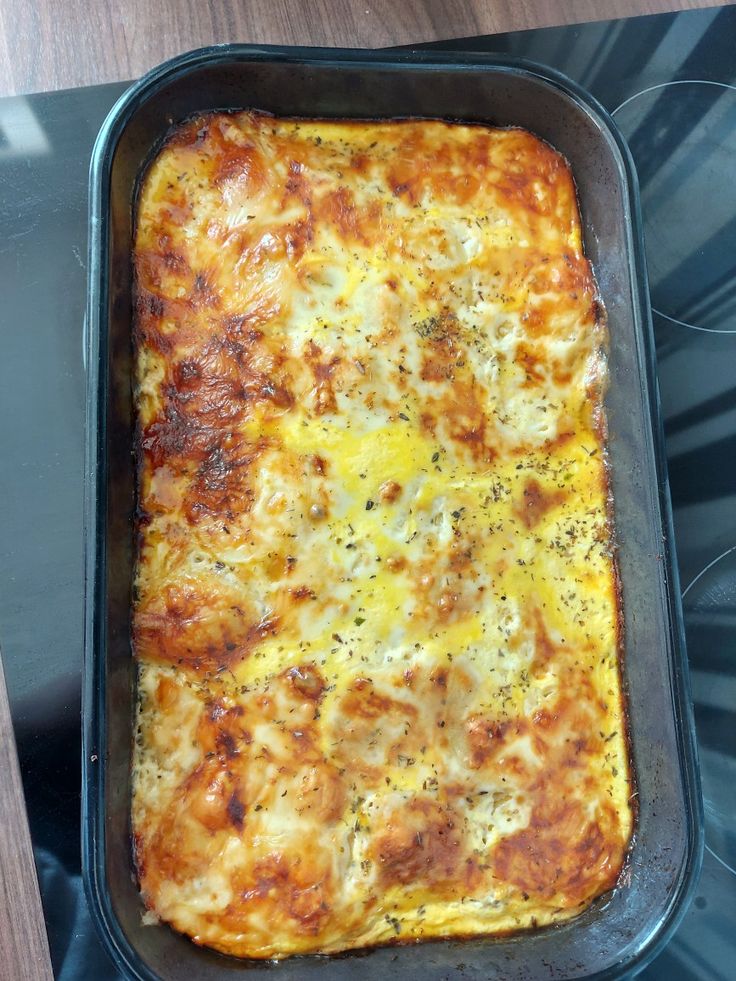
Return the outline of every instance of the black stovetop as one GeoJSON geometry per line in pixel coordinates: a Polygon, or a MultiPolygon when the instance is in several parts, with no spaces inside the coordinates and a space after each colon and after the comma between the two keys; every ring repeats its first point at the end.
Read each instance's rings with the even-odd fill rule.
{"type": "MultiPolygon", "coordinates": [[[[736,971],[736,159],[736,8],[725,8],[445,42],[440,48],[507,52],[555,66],[587,87],[614,115],[631,146],[640,176],[661,391],[705,799],[706,851],[702,876],[693,902],[673,940],[642,976],[659,979],[731,979],[736,971]]],[[[94,935],[80,883],[79,815],[80,685],[82,654],[82,489],[85,397],[82,332],[85,298],[87,168],[93,139],[106,113],[125,86],[117,85],[0,100],[0,339],[0,455],[0,635],[55,972],[62,981],[118,977],[94,935]]]]}

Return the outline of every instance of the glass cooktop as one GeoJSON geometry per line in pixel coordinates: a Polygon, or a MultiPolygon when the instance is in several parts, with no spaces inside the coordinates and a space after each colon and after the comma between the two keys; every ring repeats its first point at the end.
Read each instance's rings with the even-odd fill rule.
{"type": "MultiPolygon", "coordinates": [[[[652,979],[732,979],[736,960],[736,373],[736,33],[736,7],[443,42],[444,49],[508,52],[557,67],[586,87],[611,111],[630,144],[640,177],[661,393],[705,802],[706,850],[703,871],[692,903],[671,942],[641,976],[652,979]]],[[[56,977],[97,981],[119,977],[95,937],[80,882],[79,815],[80,684],[82,655],[82,500],[85,390],[82,357],[82,330],[85,296],[87,167],[96,131],[124,85],[109,86],[0,100],[0,276],[2,303],[0,318],[0,453],[0,636],[56,977]]]]}

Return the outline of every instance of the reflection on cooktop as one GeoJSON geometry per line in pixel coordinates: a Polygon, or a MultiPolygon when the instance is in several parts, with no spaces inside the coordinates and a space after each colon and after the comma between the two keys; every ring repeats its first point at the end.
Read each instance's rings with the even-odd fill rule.
{"type": "Polygon", "coordinates": [[[677,545],[682,581],[687,583],[714,557],[736,540],[736,481],[733,474],[736,454],[736,334],[695,331],[655,314],[654,320],[660,386],[667,446],[668,466],[678,534],[677,545]],[[735,538],[723,538],[730,530],[735,538]]]}
{"type": "Polygon", "coordinates": [[[681,80],[654,85],[629,97],[612,113],[630,146],[639,176],[653,308],[663,316],[696,329],[721,332],[736,331],[736,181],[733,174],[736,155],[736,88],[728,84],[701,80],[681,80]]]}
{"type": "Polygon", "coordinates": [[[688,972],[703,977],[731,976],[720,972],[717,945],[722,943],[714,901],[725,916],[734,910],[736,859],[736,524],[736,258],[736,183],[732,161],[736,158],[736,88],[730,83],[681,78],[648,86],[629,96],[613,114],[629,143],[640,180],[661,393],[680,570],[684,582],[683,605],[694,696],[705,809],[707,855],[701,889],[693,915],[709,914],[696,928],[691,916],[659,963],[674,977],[688,972]],[[707,936],[715,957],[704,959],[698,945],[707,936]]]}

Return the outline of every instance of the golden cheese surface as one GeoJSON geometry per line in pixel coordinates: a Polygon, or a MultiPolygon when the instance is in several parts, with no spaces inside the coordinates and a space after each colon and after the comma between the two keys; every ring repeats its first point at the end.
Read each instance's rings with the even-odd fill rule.
{"type": "Polygon", "coordinates": [[[619,671],[619,615],[604,443],[605,321],[582,242],[575,189],[568,165],[556,151],[525,131],[420,120],[369,122],[279,119],[248,112],[202,116],[175,129],[141,185],[135,241],[139,518],[132,632],[140,676],[132,809],[140,889],[151,916],[223,952],[261,959],[447,936],[500,933],[558,921],[576,914],[618,880],[632,827],[626,726],[619,671]]]}

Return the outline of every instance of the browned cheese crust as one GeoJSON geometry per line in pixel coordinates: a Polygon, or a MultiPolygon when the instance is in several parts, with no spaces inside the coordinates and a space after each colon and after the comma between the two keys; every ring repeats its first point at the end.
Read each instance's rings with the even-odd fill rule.
{"type": "Polygon", "coordinates": [[[555,922],[575,915],[617,881],[631,831],[630,780],[618,656],[618,607],[603,437],[606,328],[589,263],[583,254],[577,201],[569,165],[551,148],[527,132],[429,121],[305,121],[244,113],[207,115],[177,127],[144,177],[137,215],[135,322],[140,516],[134,618],[139,693],[132,808],[138,872],[148,914],[223,952],[259,959],[445,936],[492,934],[555,922]]]}

